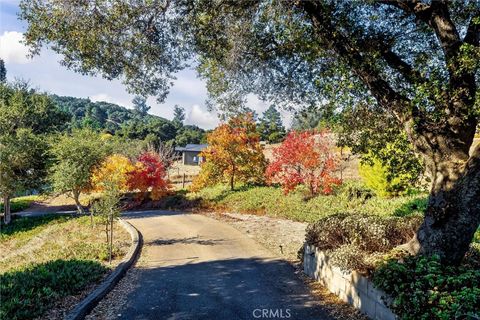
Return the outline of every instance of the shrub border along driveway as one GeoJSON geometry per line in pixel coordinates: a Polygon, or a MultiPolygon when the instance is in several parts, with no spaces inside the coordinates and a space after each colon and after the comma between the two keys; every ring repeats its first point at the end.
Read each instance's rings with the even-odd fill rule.
{"type": "Polygon", "coordinates": [[[113,289],[118,282],[122,279],[126,272],[132,265],[136,259],[140,251],[142,244],[142,235],[138,230],[129,223],[119,218],[120,223],[130,234],[132,241],[129,251],[123,260],[107,278],[92,292],[75,307],[65,318],[67,320],[77,320],[84,319],[87,314],[96,306],[101,299],[113,289]]]}

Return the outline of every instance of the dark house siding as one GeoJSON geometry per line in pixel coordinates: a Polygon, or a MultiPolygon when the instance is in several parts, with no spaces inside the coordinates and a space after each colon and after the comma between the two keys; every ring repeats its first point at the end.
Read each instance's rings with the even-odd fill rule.
{"type": "Polygon", "coordinates": [[[185,147],[179,147],[175,148],[175,151],[181,154],[182,159],[182,163],[185,165],[198,165],[204,161],[203,157],[198,156],[202,151],[204,149],[208,146],[206,145],[189,144],[185,147]]]}
{"type": "Polygon", "coordinates": [[[201,153],[197,151],[184,151],[183,154],[183,164],[186,165],[199,165],[199,163],[201,163],[199,155],[201,153]]]}

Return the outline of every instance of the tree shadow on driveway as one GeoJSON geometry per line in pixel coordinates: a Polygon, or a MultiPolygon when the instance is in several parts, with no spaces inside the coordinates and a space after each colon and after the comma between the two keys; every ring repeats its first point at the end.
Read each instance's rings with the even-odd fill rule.
{"type": "Polygon", "coordinates": [[[150,241],[145,243],[147,245],[157,245],[161,246],[164,245],[185,244],[191,244],[208,245],[210,246],[222,243],[225,240],[221,239],[203,239],[197,236],[196,237],[192,237],[176,239],[159,239],[150,241]]]}
{"type": "Polygon", "coordinates": [[[331,319],[326,312],[310,294],[306,285],[294,275],[294,268],[286,262],[281,260],[253,258],[241,259],[230,259],[211,261],[198,261],[185,258],[174,261],[163,261],[168,266],[151,268],[136,268],[139,273],[138,282],[134,290],[128,294],[126,304],[119,313],[118,319],[227,319],[231,320],[240,319],[299,319],[303,320],[316,319],[331,319]]]}

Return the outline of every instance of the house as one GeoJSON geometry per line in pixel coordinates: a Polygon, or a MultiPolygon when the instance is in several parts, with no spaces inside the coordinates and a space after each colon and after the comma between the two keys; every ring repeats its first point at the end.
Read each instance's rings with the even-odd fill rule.
{"type": "Polygon", "coordinates": [[[181,154],[182,158],[182,164],[185,165],[198,165],[204,161],[203,157],[200,157],[199,154],[209,145],[205,144],[188,144],[184,147],[176,147],[175,150],[177,153],[181,154]]]}

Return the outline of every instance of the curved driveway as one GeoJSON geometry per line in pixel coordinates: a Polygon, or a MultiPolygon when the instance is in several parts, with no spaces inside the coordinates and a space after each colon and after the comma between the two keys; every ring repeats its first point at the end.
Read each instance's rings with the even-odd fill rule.
{"type": "Polygon", "coordinates": [[[302,281],[295,276],[293,267],[287,263],[278,259],[251,239],[225,223],[201,215],[175,212],[157,211],[127,213],[124,217],[143,234],[144,246],[142,253],[142,263],[136,266],[139,273],[138,281],[134,290],[128,293],[127,302],[118,314],[118,319],[224,319],[228,320],[243,319],[330,319],[317,304],[302,281]]]}

